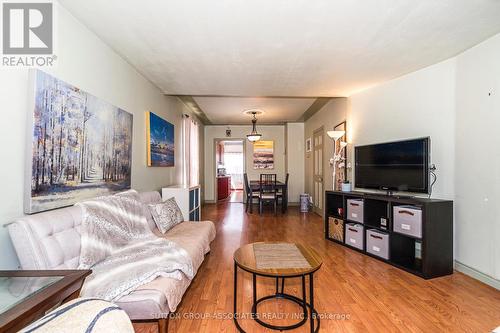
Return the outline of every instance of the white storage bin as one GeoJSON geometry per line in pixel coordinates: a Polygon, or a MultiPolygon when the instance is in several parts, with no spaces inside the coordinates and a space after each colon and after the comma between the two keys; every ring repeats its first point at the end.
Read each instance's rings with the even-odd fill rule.
{"type": "Polygon", "coordinates": [[[360,223],[364,223],[363,209],[364,205],[363,199],[347,199],[347,219],[351,221],[359,222],[360,223]]]}
{"type": "Polygon", "coordinates": [[[411,206],[393,206],[393,231],[403,234],[408,235],[415,237],[422,238],[422,211],[419,207],[411,206]]]}
{"type": "Polygon", "coordinates": [[[359,224],[352,223],[348,223],[347,225],[346,223],[346,232],[345,243],[349,245],[357,248],[361,250],[365,249],[364,248],[364,239],[363,226],[359,224]]]}
{"type": "Polygon", "coordinates": [[[388,260],[389,258],[389,235],[374,229],[368,229],[366,232],[366,252],[385,259],[388,260]]]}

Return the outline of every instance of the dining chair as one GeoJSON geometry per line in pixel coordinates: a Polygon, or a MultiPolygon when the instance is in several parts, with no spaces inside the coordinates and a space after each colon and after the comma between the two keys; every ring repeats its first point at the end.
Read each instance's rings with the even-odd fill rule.
{"type": "Polygon", "coordinates": [[[253,192],[250,186],[248,179],[247,173],[244,173],[244,184],[245,188],[246,200],[245,212],[247,212],[249,207],[250,207],[250,213],[252,213],[253,209],[253,200],[255,197],[258,201],[260,197],[260,196],[258,192],[253,192]]]}
{"type": "Polygon", "coordinates": [[[282,212],[285,213],[287,209],[288,199],[287,197],[288,189],[289,173],[286,174],[285,182],[285,186],[280,189],[277,189],[277,195],[278,203],[281,198],[282,212]]]}
{"type": "Polygon", "coordinates": [[[274,206],[274,214],[277,215],[277,204],[276,181],[276,174],[260,174],[259,191],[259,213],[262,214],[263,210],[263,202],[272,202],[274,206]]]}

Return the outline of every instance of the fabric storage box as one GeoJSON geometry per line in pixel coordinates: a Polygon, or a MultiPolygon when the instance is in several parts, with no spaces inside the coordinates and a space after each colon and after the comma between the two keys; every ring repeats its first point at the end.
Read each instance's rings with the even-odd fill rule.
{"type": "Polygon", "coordinates": [[[394,206],[393,209],[393,231],[403,234],[408,235],[415,237],[422,238],[422,211],[419,207],[411,206],[394,206]]]}
{"type": "Polygon", "coordinates": [[[340,219],[332,217],[328,218],[329,225],[328,230],[329,228],[329,238],[334,239],[341,242],[344,242],[344,221],[340,219]]]}
{"type": "Polygon", "coordinates": [[[368,229],[366,232],[366,251],[369,253],[387,260],[389,259],[389,235],[374,229],[368,229]]]}
{"type": "Polygon", "coordinates": [[[353,221],[357,222],[362,223],[364,222],[363,211],[364,204],[363,199],[347,199],[347,219],[353,221]]]}
{"type": "Polygon", "coordinates": [[[363,251],[364,239],[363,226],[359,224],[351,223],[347,223],[346,228],[345,243],[349,245],[357,248],[363,251]]]}

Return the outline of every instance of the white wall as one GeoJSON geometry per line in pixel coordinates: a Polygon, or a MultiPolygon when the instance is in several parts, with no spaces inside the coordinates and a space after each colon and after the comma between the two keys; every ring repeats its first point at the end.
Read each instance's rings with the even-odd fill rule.
{"type": "MultiPolygon", "coordinates": [[[[132,182],[133,187],[140,190],[150,190],[181,181],[181,164],[180,145],[176,143],[176,168],[150,168],[146,166],[145,126],[144,115],[145,111],[151,111],[165,118],[175,125],[175,141],[180,144],[181,114],[189,112],[177,98],[166,97],[154,86],[85,27],[77,21],[62,7],[56,6],[58,21],[57,35],[59,48],[57,51],[58,61],[57,67],[47,72],[127,111],[134,115],[132,182]]],[[[26,116],[33,111],[27,109],[28,85],[28,71],[23,69],[0,69],[0,110],[2,117],[0,124],[0,144],[2,155],[0,170],[2,177],[2,189],[0,193],[0,224],[6,224],[23,214],[23,192],[25,161],[26,116]]],[[[5,228],[0,228],[0,269],[12,269],[17,267],[17,260],[5,228]]]]}
{"type": "Polygon", "coordinates": [[[500,149],[500,132],[497,127],[500,121],[500,33],[451,59],[369,89],[349,97],[348,120],[348,131],[352,145],[362,144],[429,135],[432,141],[432,162],[438,166],[438,180],[434,189],[433,197],[454,199],[455,259],[460,264],[457,268],[495,286],[500,286],[500,205],[500,149]]]}
{"type": "Polygon", "coordinates": [[[457,261],[485,274],[500,280],[500,134],[499,126],[500,122],[500,34],[459,55],[456,61],[456,158],[455,197],[456,257],[457,261]]]}
{"type": "Polygon", "coordinates": [[[399,78],[382,84],[349,97],[349,102],[347,120],[349,149],[348,158],[352,160],[353,152],[353,146],[401,139],[431,136],[431,162],[437,166],[438,179],[434,187],[433,196],[441,198],[454,198],[454,179],[455,165],[454,161],[455,129],[455,58],[445,61],[399,78]]]}
{"type": "Polygon", "coordinates": [[[301,193],[304,193],[305,177],[304,179],[305,165],[305,161],[304,156],[305,152],[304,123],[286,123],[286,171],[289,175],[288,197],[289,203],[294,203],[299,201],[299,197],[301,193]]]}
{"type": "MultiPolygon", "coordinates": [[[[286,173],[285,168],[285,125],[270,126],[262,125],[257,125],[258,130],[262,135],[262,140],[270,140],[274,141],[274,170],[254,170],[252,161],[253,147],[247,140],[245,153],[246,157],[245,168],[250,180],[258,179],[260,173],[276,173],[278,180],[283,181],[286,173]]],[[[225,132],[228,126],[205,126],[205,150],[204,172],[205,182],[205,201],[211,202],[215,200],[214,184],[215,178],[215,160],[214,139],[226,139],[225,132]]],[[[240,125],[238,126],[230,126],[232,132],[231,139],[241,139],[246,140],[246,135],[252,131],[252,125],[240,125]]]]}
{"type": "MultiPolygon", "coordinates": [[[[311,138],[312,140],[314,131],[322,127],[324,128],[323,140],[324,144],[323,149],[324,153],[323,164],[323,182],[324,190],[332,190],[333,186],[333,168],[330,166],[329,161],[333,154],[333,141],[327,136],[326,132],[334,129],[335,126],[346,120],[347,102],[347,98],[334,98],[305,122],[305,136],[304,140],[311,138]]],[[[305,191],[311,195],[313,195],[313,153],[304,153],[305,159],[305,191]]]]}

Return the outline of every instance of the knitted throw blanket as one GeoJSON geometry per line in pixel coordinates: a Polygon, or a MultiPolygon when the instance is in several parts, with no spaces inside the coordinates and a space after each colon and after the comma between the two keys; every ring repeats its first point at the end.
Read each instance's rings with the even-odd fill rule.
{"type": "Polygon", "coordinates": [[[81,297],[93,297],[111,301],[116,300],[160,276],[170,277],[180,280],[183,273],[187,278],[192,279],[195,273],[191,259],[185,250],[173,242],[158,237],[149,229],[144,212],[143,204],[131,196],[114,196],[98,198],[76,204],[83,209],[83,220],[81,228],[81,248],[79,269],[92,269],[92,274],[86,279],[81,292],[81,297]]]}

